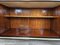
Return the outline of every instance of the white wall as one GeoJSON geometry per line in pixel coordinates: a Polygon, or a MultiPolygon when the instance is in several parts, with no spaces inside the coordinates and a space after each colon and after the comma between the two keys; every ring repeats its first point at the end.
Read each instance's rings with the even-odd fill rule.
{"type": "Polygon", "coordinates": [[[43,41],[31,40],[12,40],[4,39],[0,39],[0,45],[60,45],[60,41],[43,41]]]}

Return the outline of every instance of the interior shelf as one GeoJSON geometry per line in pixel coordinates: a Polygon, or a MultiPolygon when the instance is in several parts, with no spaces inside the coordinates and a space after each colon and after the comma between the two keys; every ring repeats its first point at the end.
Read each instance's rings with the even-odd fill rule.
{"type": "Polygon", "coordinates": [[[6,15],[3,17],[12,18],[58,18],[60,16],[14,16],[6,15]]]}

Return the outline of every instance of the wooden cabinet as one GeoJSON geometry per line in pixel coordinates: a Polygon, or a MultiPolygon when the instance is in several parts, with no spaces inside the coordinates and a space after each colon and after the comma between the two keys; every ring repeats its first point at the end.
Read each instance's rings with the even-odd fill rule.
{"type": "Polygon", "coordinates": [[[10,28],[9,31],[2,35],[13,36],[26,36],[39,37],[58,37],[57,33],[56,35],[54,31],[51,31],[52,29],[51,25],[52,27],[52,20],[56,19],[58,17],[54,17],[53,15],[52,8],[51,10],[49,9],[10,9],[10,15],[6,15],[5,17],[9,20],[10,24],[10,28]],[[14,32],[14,33],[13,34],[13,32],[14,32]],[[10,33],[11,33],[11,34],[10,35],[10,33]]]}
{"type": "MultiPolygon", "coordinates": [[[[59,37],[58,33],[56,33],[55,31],[57,28],[57,32],[58,32],[60,28],[59,27],[58,25],[60,22],[58,24],[59,19],[58,21],[58,16],[53,15],[56,13],[54,13],[54,9],[53,8],[51,9],[49,8],[45,9],[41,8],[43,9],[36,9],[38,8],[34,9],[30,8],[32,9],[24,9],[20,8],[22,9],[18,8],[20,9],[15,8],[11,8],[5,7],[4,8],[5,11],[2,12],[5,12],[0,14],[3,15],[0,20],[1,22],[0,23],[1,25],[0,26],[5,27],[2,29],[5,29],[4,33],[0,34],[2,36],[25,36],[38,37],[59,37]],[[56,27],[55,25],[56,23],[56,27]],[[2,17],[3,17],[3,18],[2,19],[2,17]],[[54,23],[54,21],[55,21],[55,22],[54,23]],[[2,22],[3,22],[3,23],[2,24],[2,22]],[[54,28],[55,28],[55,29],[54,30],[54,28]]],[[[59,31],[59,33],[60,33],[60,32],[59,31]]]]}

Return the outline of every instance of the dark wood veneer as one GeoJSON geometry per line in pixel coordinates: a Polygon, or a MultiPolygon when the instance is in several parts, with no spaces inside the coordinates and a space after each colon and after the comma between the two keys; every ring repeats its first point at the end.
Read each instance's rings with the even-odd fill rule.
{"type": "Polygon", "coordinates": [[[41,8],[43,9],[38,8],[40,9],[36,8],[38,9],[22,9],[21,7],[22,12],[21,13],[17,13],[16,15],[15,10],[18,8],[12,8],[6,7],[2,5],[0,5],[0,10],[3,12],[0,12],[0,36],[27,36],[31,37],[29,36],[34,37],[60,37],[60,18],[37,18],[40,16],[59,16],[58,12],[57,14],[54,12],[59,10],[60,12],[60,7],[53,8],[49,9],[48,8],[46,9],[41,8]],[[8,17],[10,18],[6,17],[5,16],[5,15],[12,16],[22,16],[21,18],[19,17],[8,17]],[[24,18],[23,16],[34,16],[31,18],[25,18],[27,17],[24,18]],[[41,11],[46,10],[46,12],[44,13],[41,11]],[[35,16],[39,16],[36,18],[32,18],[35,16]]]}

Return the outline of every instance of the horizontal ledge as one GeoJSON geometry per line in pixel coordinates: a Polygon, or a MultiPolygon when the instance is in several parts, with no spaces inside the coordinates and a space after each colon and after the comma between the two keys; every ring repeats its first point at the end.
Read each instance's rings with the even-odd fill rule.
{"type": "Polygon", "coordinates": [[[19,40],[51,40],[49,41],[53,40],[54,42],[54,40],[59,41],[60,39],[60,38],[35,38],[23,37],[0,37],[0,39],[8,39],[19,40]]]}
{"type": "Polygon", "coordinates": [[[16,17],[14,18],[19,18],[17,17],[22,18],[58,18],[60,16],[9,16],[5,15],[4,17],[12,18],[16,17]]]}

